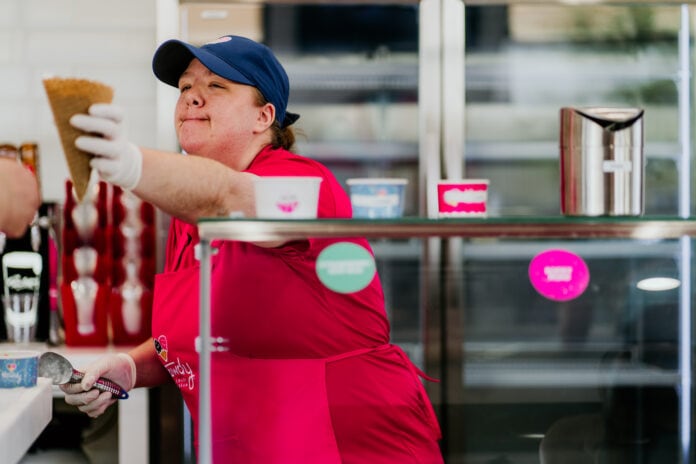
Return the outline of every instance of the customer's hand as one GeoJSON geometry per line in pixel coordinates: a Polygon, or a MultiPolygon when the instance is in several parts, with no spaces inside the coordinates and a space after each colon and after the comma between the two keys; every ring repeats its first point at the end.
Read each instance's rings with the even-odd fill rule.
{"type": "Polygon", "coordinates": [[[99,377],[103,377],[117,383],[127,392],[135,386],[136,372],[135,362],[132,357],[124,353],[110,354],[101,358],[88,366],[83,370],[84,376],[81,383],[60,385],[60,389],[66,393],[65,398],[66,403],[77,406],[80,411],[84,412],[91,417],[98,417],[111,405],[117,401],[110,392],[102,392],[92,387],[99,377]]]}
{"type": "Polygon", "coordinates": [[[79,149],[95,155],[90,163],[91,167],[97,170],[101,178],[108,182],[130,190],[136,187],[140,179],[142,171],[142,154],[138,147],[131,143],[126,136],[123,110],[115,104],[94,104],[90,106],[88,115],[82,114],[74,115],[69,121],[72,126],[87,133],[76,139],[75,146],[79,149]]]}
{"type": "Polygon", "coordinates": [[[11,238],[17,238],[22,236],[34,217],[40,205],[39,185],[35,175],[24,166],[20,164],[14,159],[0,157],[0,233],[4,233],[11,238]]]}

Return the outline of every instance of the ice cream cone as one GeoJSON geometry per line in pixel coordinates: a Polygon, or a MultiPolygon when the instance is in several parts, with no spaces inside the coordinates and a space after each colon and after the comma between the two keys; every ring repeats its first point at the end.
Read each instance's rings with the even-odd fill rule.
{"type": "Polygon", "coordinates": [[[58,131],[77,199],[81,201],[87,190],[91,172],[90,163],[91,155],[76,148],[74,144],[75,139],[83,133],[69,124],[69,120],[74,114],[86,113],[92,103],[110,103],[113,98],[113,89],[109,86],[99,82],[77,78],[66,78],[52,77],[43,79],[45,89],[58,131]]]}

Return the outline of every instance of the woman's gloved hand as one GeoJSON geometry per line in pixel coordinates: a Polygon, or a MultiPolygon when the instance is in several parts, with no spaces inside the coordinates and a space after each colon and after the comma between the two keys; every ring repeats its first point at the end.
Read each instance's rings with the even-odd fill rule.
{"type": "Polygon", "coordinates": [[[139,182],[142,172],[142,153],[138,147],[129,142],[126,134],[123,110],[118,105],[98,103],[90,106],[87,114],[77,114],[71,117],[70,124],[74,127],[87,133],[76,139],[75,146],[79,149],[94,155],[90,163],[91,167],[97,170],[103,180],[128,190],[135,188],[139,182]]]}
{"type": "Polygon", "coordinates": [[[134,360],[130,355],[123,353],[106,355],[88,366],[83,370],[84,376],[80,383],[60,385],[60,389],[65,393],[65,400],[67,404],[77,406],[80,411],[84,412],[91,417],[98,417],[111,405],[117,401],[110,392],[104,392],[92,388],[98,377],[104,377],[120,385],[126,392],[134,388],[136,377],[136,368],[134,360]]]}

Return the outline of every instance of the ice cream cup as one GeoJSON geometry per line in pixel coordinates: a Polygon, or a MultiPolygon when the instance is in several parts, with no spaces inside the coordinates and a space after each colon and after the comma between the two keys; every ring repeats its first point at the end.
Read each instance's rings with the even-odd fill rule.
{"type": "Polygon", "coordinates": [[[460,179],[456,180],[442,180],[437,183],[438,205],[439,217],[486,217],[488,212],[487,205],[489,182],[487,179],[460,179]]]}
{"type": "Polygon", "coordinates": [[[404,205],[405,190],[408,180],[400,178],[354,178],[346,180],[349,189],[354,218],[366,218],[370,219],[383,218],[398,218],[403,215],[404,205]]]}
{"type": "Polygon", "coordinates": [[[320,185],[322,178],[309,176],[269,176],[265,177],[255,177],[254,182],[256,217],[265,219],[312,219],[317,217],[320,185]]]}
{"type": "Polygon", "coordinates": [[[0,353],[0,388],[34,387],[37,383],[39,353],[34,351],[6,351],[0,353]]]}

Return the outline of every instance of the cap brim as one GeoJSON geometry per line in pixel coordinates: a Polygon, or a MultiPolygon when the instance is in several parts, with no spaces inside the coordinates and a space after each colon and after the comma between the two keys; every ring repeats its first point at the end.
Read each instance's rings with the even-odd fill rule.
{"type": "Polygon", "coordinates": [[[181,76],[194,58],[196,58],[207,68],[214,73],[229,80],[243,84],[250,85],[254,85],[254,83],[248,79],[240,72],[228,63],[202,48],[196,47],[176,39],[172,39],[165,42],[157,49],[153,57],[153,61],[152,65],[155,76],[161,81],[171,86],[178,87],[178,83],[181,76]]]}

